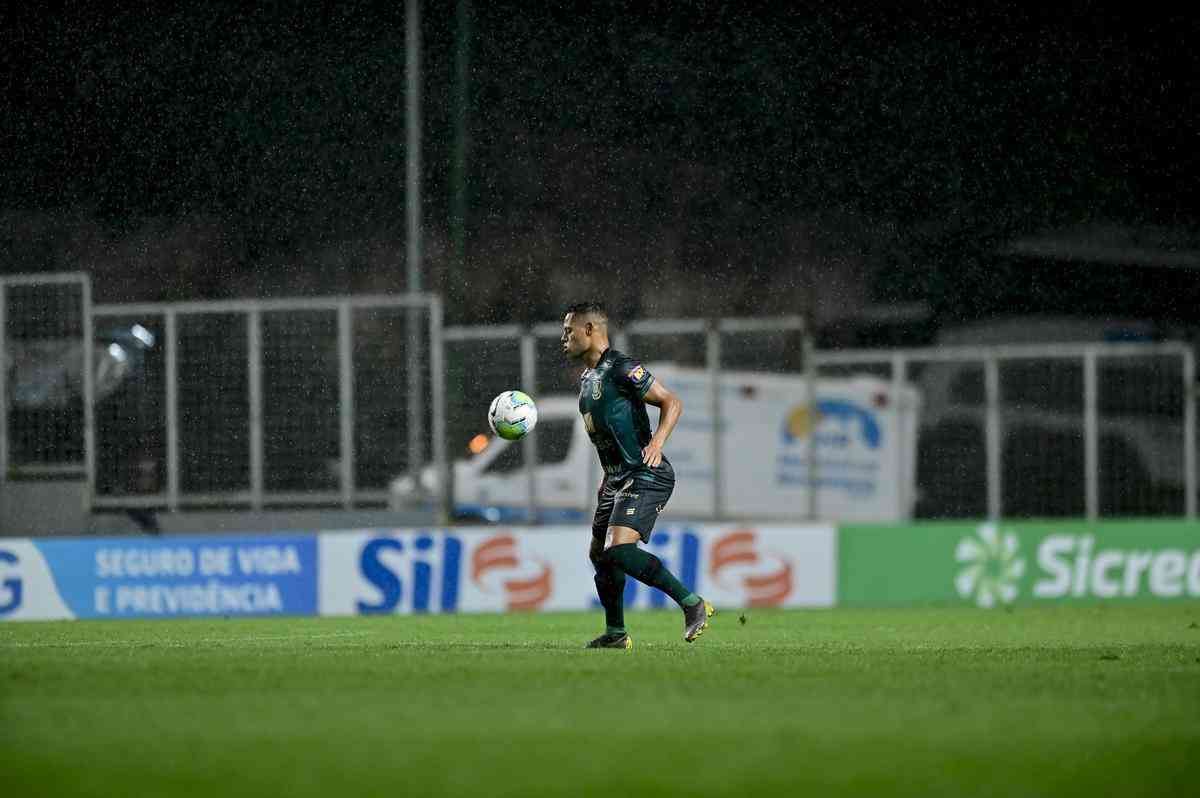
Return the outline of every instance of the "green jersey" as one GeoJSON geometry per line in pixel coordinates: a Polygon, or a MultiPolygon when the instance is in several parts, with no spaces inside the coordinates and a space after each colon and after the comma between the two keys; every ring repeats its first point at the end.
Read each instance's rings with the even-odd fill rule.
{"type": "MultiPolygon", "coordinates": [[[[642,462],[642,450],[650,441],[652,435],[644,397],[654,382],[654,377],[645,367],[624,354],[610,348],[603,353],[595,368],[586,369],[581,376],[579,407],[588,434],[597,451],[607,478],[611,480],[624,480],[635,475],[642,479],[657,481],[660,476],[642,462]]],[[[664,455],[663,478],[673,478],[673,471],[664,455]]]]}

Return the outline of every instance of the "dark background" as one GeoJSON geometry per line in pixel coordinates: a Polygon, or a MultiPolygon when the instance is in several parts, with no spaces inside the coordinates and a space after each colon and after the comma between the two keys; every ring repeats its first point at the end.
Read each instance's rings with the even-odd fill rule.
{"type": "MultiPolygon", "coordinates": [[[[1144,253],[1200,253],[1196,14],[1093,4],[908,4],[883,12],[866,3],[804,4],[781,10],[735,3],[510,3],[474,1],[461,27],[455,3],[422,3],[424,287],[445,294],[450,324],[552,319],[579,296],[601,296],[624,316],[813,312],[827,326],[868,308],[917,308],[912,335],[982,315],[1040,312],[1140,316],[1195,326],[1200,267],[1158,267],[1144,253]],[[1012,258],[1004,249],[1022,237],[1066,235],[1114,241],[1111,257],[1012,258]],[[462,119],[465,173],[455,173],[456,121],[462,119]],[[470,59],[465,81],[456,80],[456,52],[464,42],[470,59]]],[[[81,269],[92,273],[98,301],[164,300],[405,290],[405,3],[380,11],[372,5],[208,4],[130,4],[118,11],[74,7],[55,15],[29,5],[4,11],[0,264],[5,273],[81,269]]]]}

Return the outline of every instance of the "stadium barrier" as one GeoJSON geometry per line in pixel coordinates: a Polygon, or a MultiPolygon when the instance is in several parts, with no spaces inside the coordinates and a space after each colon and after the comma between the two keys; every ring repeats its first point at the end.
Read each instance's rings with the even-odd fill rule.
{"type": "MultiPolygon", "coordinates": [[[[0,494],[0,523],[7,532],[48,514],[8,511],[18,503],[44,503],[34,490],[6,493],[8,482],[79,481],[85,498],[79,512],[37,531],[86,529],[85,513],[130,510],[139,526],[153,528],[155,512],[218,509],[259,512],[316,507],[350,510],[389,506],[442,519],[475,514],[482,519],[578,519],[589,513],[590,491],[554,493],[537,469],[561,459],[564,436],[549,435],[549,422],[520,446],[520,458],[497,458],[481,466],[505,488],[455,496],[455,466],[486,429],[483,408],[501,390],[521,386],[537,399],[577,391],[578,370],[561,357],[561,321],[530,325],[445,326],[438,295],[368,295],[142,304],[93,304],[91,279],[85,273],[0,275],[0,494]]],[[[1198,517],[1196,352],[1187,342],[1149,341],[1145,330],[1109,324],[1068,330],[1077,343],[940,346],[922,349],[818,350],[799,316],[786,317],[631,319],[616,325],[613,345],[642,359],[712,373],[708,413],[686,416],[715,430],[733,403],[722,403],[722,373],[749,372],[811,380],[872,376],[919,392],[917,439],[867,447],[894,460],[882,472],[900,497],[894,519],[1198,517]]],[[[728,500],[731,448],[714,434],[710,453],[714,521],[738,518],[728,500]]],[[[825,436],[816,424],[802,446],[821,445],[837,456],[860,444],[851,416],[821,415],[811,406],[806,415],[843,429],[825,436]]],[[[804,520],[851,521],[798,492],[795,517],[804,520]]],[[[862,411],[886,416],[903,408],[879,394],[862,411]]],[[[1003,327],[961,332],[967,342],[1011,332],[1003,327]]],[[[791,469],[782,477],[790,491],[804,483],[791,469]]],[[[815,465],[806,481],[820,483],[820,459],[805,454],[815,465]]],[[[796,390],[796,404],[810,401],[806,390],[796,390]]],[[[736,388],[753,397],[753,383],[736,388]]]]}
{"type": "MultiPolygon", "coordinates": [[[[287,535],[88,539],[0,539],[0,620],[30,620],[204,616],[337,615],[581,610],[597,607],[586,549],[591,530],[580,526],[529,528],[484,527],[453,529],[360,530],[287,535]]],[[[1200,523],[1179,521],[1070,521],[851,526],[766,524],[665,524],[647,546],[691,588],[724,608],[937,605],[991,607],[1052,603],[1200,599],[1200,523]]],[[[667,607],[667,597],[628,579],[625,604],[632,609],[667,607]]]]}
{"type": "Polygon", "coordinates": [[[838,531],[838,606],[895,606],[927,604],[990,607],[1055,603],[1155,601],[1200,598],[1200,524],[1193,521],[1139,520],[1091,522],[1074,520],[969,523],[929,523],[906,526],[841,526],[838,531]]]}
{"type": "MultiPolygon", "coordinates": [[[[342,531],[295,535],[168,537],[153,539],[0,539],[0,620],[26,620],[265,615],[332,615],[581,610],[597,607],[588,553],[589,527],[573,526],[530,529],[481,528],[342,531]]],[[[723,607],[769,606],[826,607],[835,603],[836,533],[832,525],[665,525],[655,533],[648,547],[687,584],[723,607]]],[[[632,609],[667,606],[668,598],[629,579],[625,604],[632,609]]]]}

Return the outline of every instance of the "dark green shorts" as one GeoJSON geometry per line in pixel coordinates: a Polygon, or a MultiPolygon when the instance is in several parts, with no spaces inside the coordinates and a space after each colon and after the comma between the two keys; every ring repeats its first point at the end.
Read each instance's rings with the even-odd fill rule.
{"type": "Polygon", "coordinates": [[[592,533],[594,538],[605,540],[608,526],[622,526],[636,529],[644,543],[648,543],[655,523],[672,495],[674,484],[674,474],[670,464],[665,462],[655,470],[655,480],[645,481],[634,477],[623,480],[605,479],[599,490],[597,508],[593,520],[592,533]]]}

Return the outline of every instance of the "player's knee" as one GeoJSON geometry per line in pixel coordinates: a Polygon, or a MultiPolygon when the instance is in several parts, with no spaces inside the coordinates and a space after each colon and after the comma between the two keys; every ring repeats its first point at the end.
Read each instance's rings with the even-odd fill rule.
{"type": "Polygon", "coordinates": [[[605,542],[605,548],[610,549],[615,546],[629,544],[635,544],[641,540],[641,536],[638,531],[630,527],[610,526],[607,531],[605,542]]]}
{"type": "Polygon", "coordinates": [[[606,565],[606,561],[605,557],[606,551],[603,539],[599,539],[594,537],[589,548],[589,559],[594,568],[598,570],[606,565]]]}
{"type": "Polygon", "coordinates": [[[636,544],[616,544],[606,551],[607,557],[622,570],[640,581],[651,584],[663,568],[661,560],[651,553],[639,549],[636,544]]]}

